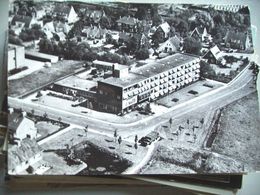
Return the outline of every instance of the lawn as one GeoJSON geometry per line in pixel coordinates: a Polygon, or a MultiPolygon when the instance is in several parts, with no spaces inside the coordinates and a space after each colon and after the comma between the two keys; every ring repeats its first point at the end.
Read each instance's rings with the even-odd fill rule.
{"type": "Polygon", "coordinates": [[[224,154],[233,158],[239,160],[243,162],[247,171],[254,171],[260,169],[260,147],[259,143],[260,137],[260,132],[259,130],[260,124],[257,95],[255,92],[225,107],[222,119],[220,123],[220,132],[217,136],[214,143],[213,142],[212,150],[221,154],[224,154]]]}
{"type": "Polygon", "coordinates": [[[52,65],[51,67],[42,69],[34,72],[31,74],[19,79],[11,80],[9,82],[9,88],[8,93],[9,91],[9,96],[14,97],[22,95],[27,93],[31,91],[32,90],[39,88],[47,84],[67,75],[70,74],[74,73],[74,71],[82,67],[82,63],[80,63],[77,61],[67,60],[63,60],[65,61],[60,61],[52,65]]]}
{"type": "Polygon", "coordinates": [[[41,135],[37,138],[40,139],[41,139],[59,130],[60,128],[60,126],[55,124],[53,124],[49,122],[43,121],[41,121],[39,122],[35,125],[38,131],[38,135],[39,134],[41,135]]]}

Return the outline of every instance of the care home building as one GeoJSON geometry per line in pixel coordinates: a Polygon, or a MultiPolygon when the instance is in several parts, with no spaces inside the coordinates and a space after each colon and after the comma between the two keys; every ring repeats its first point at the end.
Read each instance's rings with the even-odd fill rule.
{"type": "Polygon", "coordinates": [[[129,71],[128,68],[116,69],[115,66],[113,77],[98,81],[97,92],[97,97],[99,109],[106,112],[119,113],[123,113],[135,108],[140,103],[147,100],[152,101],[178,90],[196,81],[200,78],[200,57],[178,53],[152,63],[149,63],[139,68],[129,71]]]}

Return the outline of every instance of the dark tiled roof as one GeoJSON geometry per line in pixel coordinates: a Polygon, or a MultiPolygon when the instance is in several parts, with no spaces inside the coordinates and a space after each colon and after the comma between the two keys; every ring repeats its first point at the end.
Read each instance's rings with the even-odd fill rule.
{"type": "Polygon", "coordinates": [[[20,22],[25,23],[25,27],[28,28],[29,28],[30,24],[32,20],[32,17],[29,16],[15,15],[12,20],[11,24],[14,25],[15,25],[16,22],[20,22]]]}
{"type": "Polygon", "coordinates": [[[247,37],[246,33],[242,32],[240,32],[228,31],[226,35],[225,40],[227,42],[229,42],[233,40],[239,40],[241,44],[245,44],[246,40],[246,35],[247,37]]]}
{"type": "Polygon", "coordinates": [[[61,4],[57,4],[55,7],[53,12],[55,13],[62,14],[69,14],[71,7],[70,7],[67,5],[61,4]]]}
{"type": "Polygon", "coordinates": [[[14,112],[13,113],[9,115],[8,120],[8,128],[11,132],[15,132],[18,127],[21,123],[24,117],[23,117],[22,113],[14,112]]]}
{"type": "Polygon", "coordinates": [[[32,140],[28,138],[26,138],[21,142],[21,146],[19,147],[16,145],[13,146],[8,149],[8,170],[12,170],[13,169],[17,166],[33,157],[37,154],[38,154],[42,151],[41,147],[37,144],[36,140],[32,140]]]}
{"type": "Polygon", "coordinates": [[[121,18],[116,21],[117,23],[121,23],[129,25],[134,25],[138,23],[139,21],[139,20],[135,18],[128,16],[130,17],[125,16],[121,18]]]}

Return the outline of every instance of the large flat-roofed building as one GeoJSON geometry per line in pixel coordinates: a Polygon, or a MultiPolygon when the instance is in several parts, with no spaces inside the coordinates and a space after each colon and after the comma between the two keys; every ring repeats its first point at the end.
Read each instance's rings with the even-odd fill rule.
{"type": "Polygon", "coordinates": [[[130,109],[135,108],[137,104],[147,100],[152,101],[169,94],[183,87],[196,81],[200,78],[200,59],[199,57],[186,54],[177,53],[160,60],[145,65],[130,71],[122,77],[115,75],[112,77],[99,81],[98,82],[97,92],[99,108],[104,111],[116,113],[124,112],[130,109]]]}
{"type": "Polygon", "coordinates": [[[94,97],[96,92],[95,91],[97,84],[96,82],[80,78],[76,76],[71,76],[56,82],[52,85],[51,89],[58,92],[69,95],[86,97],[87,98],[92,98],[94,97]]]}

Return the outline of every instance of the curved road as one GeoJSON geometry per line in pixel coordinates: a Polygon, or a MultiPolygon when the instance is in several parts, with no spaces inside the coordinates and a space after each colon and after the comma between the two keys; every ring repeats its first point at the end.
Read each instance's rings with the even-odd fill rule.
{"type": "Polygon", "coordinates": [[[118,129],[119,134],[125,138],[129,136],[138,134],[142,131],[151,131],[157,126],[167,121],[171,118],[179,117],[189,112],[191,112],[197,109],[202,109],[206,111],[208,107],[215,109],[222,107],[235,101],[251,93],[256,90],[249,87],[249,83],[252,79],[252,71],[246,68],[240,75],[229,84],[216,90],[204,95],[200,96],[189,101],[171,108],[166,112],[160,115],[155,115],[148,117],[145,119],[128,124],[119,124],[111,122],[103,121],[98,119],[87,117],[81,114],[77,114],[54,108],[41,105],[31,102],[26,102],[21,99],[9,97],[8,99],[8,103],[10,107],[18,108],[22,108],[24,111],[29,112],[33,109],[35,110],[35,114],[42,115],[46,112],[49,118],[56,119],[60,116],[64,122],[77,125],[84,127],[88,124],[90,128],[95,129],[101,132],[105,132],[113,134],[114,130],[118,129]]]}

